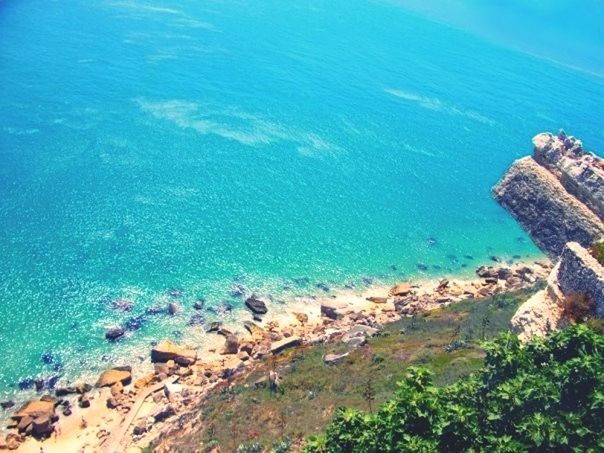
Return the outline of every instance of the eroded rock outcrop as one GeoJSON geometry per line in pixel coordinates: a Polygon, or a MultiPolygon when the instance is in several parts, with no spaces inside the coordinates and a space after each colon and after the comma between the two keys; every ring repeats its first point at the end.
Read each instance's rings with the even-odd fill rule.
{"type": "Polygon", "coordinates": [[[551,257],[556,258],[560,256],[567,242],[574,241],[585,247],[604,236],[604,224],[597,210],[592,210],[590,206],[604,205],[604,167],[601,159],[590,153],[586,153],[568,138],[565,139],[571,148],[566,148],[562,139],[551,134],[540,134],[532,140],[535,145],[534,156],[521,159],[513,164],[493,190],[494,198],[513,215],[541,249],[551,257]],[[584,200],[591,200],[590,205],[586,204],[584,200]]]}
{"type": "Polygon", "coordinates": [[[567,297],[573,294],[586,294],[594,301],[596,316],[604,317],[604,269],[586,248],[604,238],[604,161],[594,154],[584,150],[581,141],[560,131],[557,137],[550,133],[543,133],[533,137],[534,155],[516,161],[493,190],[494,198],[513,215],[541,249],[551,257],[559,260],[547,280],[547,288],[537,294],[520,307],[512,319],[512,330],[525,340],[535,335],[545,335],[551,330],[564,325],[562,305],[567,297]]]}

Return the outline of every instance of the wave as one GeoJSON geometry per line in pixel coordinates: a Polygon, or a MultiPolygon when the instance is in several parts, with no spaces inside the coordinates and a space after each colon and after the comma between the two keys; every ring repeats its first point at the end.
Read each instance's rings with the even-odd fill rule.
{"type": "Polygon", "coordinates": [[[319,152],[334,151],[340,151],[340,148],[314,133],[283,126],[277,123],[237,109],[215,109],[192,102],[176,99],[164,101],[150,101],[143,98],[134,99],[142,111],[149,113],[156,118],[169,121],[184,129],[191,129],[202,135],[215,135],[225,139],[235,141],[243,145],[257,147],[273,144],[279,142],[287,142],[294,143],[299,153],[309,156],[315,155],[319,152]]]}
{"type": "Polygon", "coordinates": [[[498,124],[495,121],[473,110],[462,109],[456,106],[447,103],[439,99],[420,95],[399,89],[387,88],[383,91],[397,98],[414,103],[426,109],[442,112],[452,115],[462,116],[475,121],[491,126],[498,124]]]}

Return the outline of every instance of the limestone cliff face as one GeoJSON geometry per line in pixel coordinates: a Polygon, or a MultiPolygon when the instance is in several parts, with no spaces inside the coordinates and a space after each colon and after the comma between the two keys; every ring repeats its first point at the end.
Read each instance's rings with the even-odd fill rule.
{"type": "Polygon", "coordinates": [[[535,145],[534,155],[516,161],[493,189],[494,198],[513,215],[541,249],[552,258],[559,257],[568,241],[574,241],[586,247],[604,236],[604,224],[602,220],[604,211],[604,162],[596,156],[583,150],[578,139],[564,135],[555,136],[547,133],[538,135],[532,140],[535,145]]]}
{"type": "Polygon", "coordinates": [[[585,249],[576,243],[569,242],[562,253],[556,275],[557,285],[563,295],[574,293],[589,295],[595,303],[596,316],[600,317],[604,317],[604,267],[585,249]]]}
{"type": "Polygon", "coordinates": [[[521,306],[512,319],[512,329],[523,341],[535,335],[542,335],[565,324],[560,307],[566,296],[573,293],[588,294],[594,301],[597,316],[604,317],[604,269],[585,248],[604,238],[604,161],[592,153],[585,152],[580,141],[561,132],[556,136],[550,133],[539,134],[532,140],[535,146],[533,156],[517,160],[493,189],[494,198],[513,215],[541,249],[553,259],[559,259],[547,280],[547,287],[521,306]]]}

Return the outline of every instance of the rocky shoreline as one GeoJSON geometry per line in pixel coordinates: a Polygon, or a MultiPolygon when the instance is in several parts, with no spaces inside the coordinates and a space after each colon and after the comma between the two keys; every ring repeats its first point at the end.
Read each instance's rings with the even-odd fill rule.
{"type": "MultiPolygon", "coordinates": [[[[12,413],[7,435],[0,436],[0,449],[37,452],[72,451],[135,451],[152,444],[161,451],[161,439],[172,431],[180,430],[193,423],[205,396],[214,389],[229,386],[235,380],[250,373],[257,364],[289,348],[342,340],[350,350],[361,346],[385,324],[401,318],[464,300],[486,297],[531,286],[548,275],[551,269],[549,261],[478,267],[475,279],[444,279],[421,282],[402,282],[392,287],[374,286],[361,293],[344,291],[320,298],[295,301],[283,308],[257,296],[246,298],[246,307],[233,323],[213,323],[208,327],[212,341],[202,345],[175,344],[166,340],[153,347],[149,354],[155,371],[137,377],[130,366],[116,366],[103,372],[95,384],[81,383],[56,389],[55,393],[28,402],[12,413]]],[[[260,385],[279,386],[279,375],[271,372],[260,385]]],[[[324,356],[325,364],[334,364],[346,356],[346,352],[338,356],[324,356]]]]}

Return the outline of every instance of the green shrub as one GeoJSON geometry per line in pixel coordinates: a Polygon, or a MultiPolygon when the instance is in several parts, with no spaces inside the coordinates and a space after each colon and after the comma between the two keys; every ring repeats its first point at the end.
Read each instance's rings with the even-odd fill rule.
{"type": "Polygon", "coordinates": [[[602,451],[604,447],[604,336],[585,325],[573,325],[544,339],[537,339],[524,347],[512,333],[503,334],[495,340],[484,345],[487,352],[484,366],[479,372],[446,387],[433,386],[431,373],[423,369],[410,367],[393,400],[384,403],[374,415],[353,409],[339,409],[324,435],[309,439],[303,451],[309,453],[364,452],[412,452],[463,451],[508,452],[525,451],[602,451]]]}
{"type": "Polygon", "coordinates": [[[590,249],[590,250],[593,256],[597,259],[600,264],[604,265],[604,241],[594,243],[590,249]]]}

